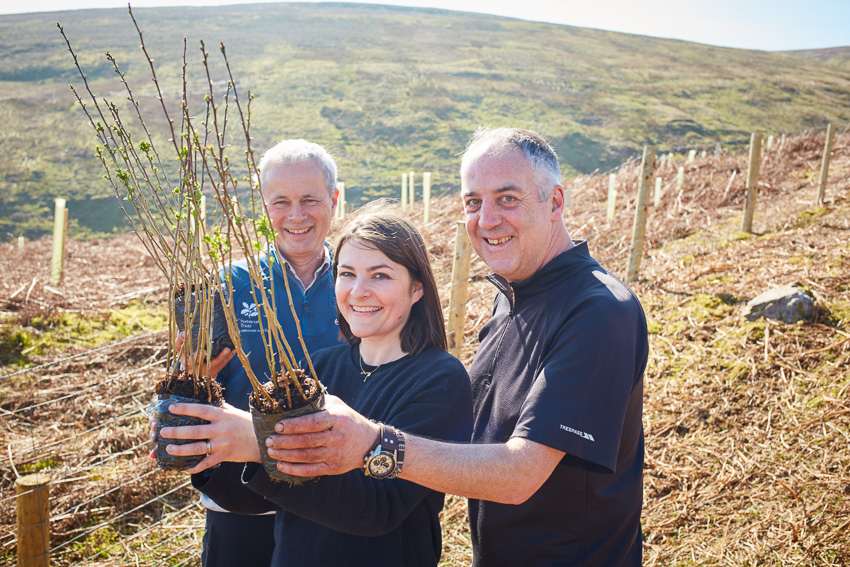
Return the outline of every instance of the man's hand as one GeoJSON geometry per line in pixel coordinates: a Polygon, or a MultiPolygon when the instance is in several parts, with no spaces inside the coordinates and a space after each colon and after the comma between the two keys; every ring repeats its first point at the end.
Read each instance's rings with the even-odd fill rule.
{"type": "MultiPolygon", "coordinates": [[[[225,347],[215,358],[211,360],[208,374],[211,379],[215,379],[217,375],[233,358],[236,355],[236,351],[225,347]]],[[[206,358],[202,353],[198,353],[201,357],[196,364],[196,359],[191,359],[188,366],[194,373],[197,363],[198,376],[205,376],[206,368],[206,358]]],[[[180,332],[175,341],[175,349],[179,352],[182,348],[186,334],[180,332]]],[[[185,365],[185,361],[181,355],[180,362],[185,365]]]]}
{"type": "Polygon", "coordinates": [[[157,434],[170,439],[191,439],[200,441],[183,445],[170,444],[165,448],[169,454],[178,456],[207,455],[200,463],[185,472],[195,474],[225,461],[236,462],[260,462],[260,452],[256,439],[250,414],[227,404],[217,407],[202,404],[174,403],[168,408],[174,414],[198,417],[210,422],[209,424],[193,426],[164,427],[157,434]]]}
{"type": "Polygon", "coordinates": [[[366,453],[374,446],[380,433],[379,425],[370,421],[356,412],[335,396],[327,395],[325,410],[314,414],[283,420],[277,424],[276,431],[281,434],[269,437],[266,443],[271,457],[279,461],[278,468],[281,472],[299,476],[309,476],[341,474],[363,466],[366,453]]]}
{"type": "MultiPolygon", "coordinates": [[[[236,355],[236,351],[225,347],[216,357],[210,361],[210,365],[207,374],[211,379],[215,379],[217,375],[236,355]]],[[[204,376],[205,363],[201,362],[201,371],[200,375],[204,376]]]]}

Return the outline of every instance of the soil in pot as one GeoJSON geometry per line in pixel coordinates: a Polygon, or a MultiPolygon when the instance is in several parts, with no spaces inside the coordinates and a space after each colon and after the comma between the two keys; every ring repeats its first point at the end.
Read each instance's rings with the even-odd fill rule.
{"type": "MultiPolygon", "coordinates": [[[[291,405],[287,399],[284,388],[280,387],[276,392],[271,382],[262,385],[275,402],[272,403],[264,397],[260,396],[258,401],[256,395],[251,393],[249,402],[255,433],[262,458],[264,468],[269,476],[275,481],[285,481],[291,484],[301,484],[316,477],[302,477],[285,474],[277,469],[277,461],[269,457],[265,441],[268,436],[276,434],[275,429],[276,423],[282,419],[301,416],[320,411],[324,408],[324,390],[320,383],[305,374],[302,370],[298,368],[297,373],[306,398],[302,395],[294,385],[290,384],[291,405]]],[[[289,379],[282,375],[279,379],[289,379]]]]}
{"type": "MultiPolygon", "coordinates": [[[[195,312],[191,322],[192,340],[193,351],[197,351],[201,325],[201,313],[197,303],[199,294],[204,293],[210,295],[213,302],[211,327],[209,331],[212,337],[211,358],[215,358],[224,348],[234,349],[234,345],[229,335],[223,304],[220,295],[215,290],[203,287],[197,287],[193,285],[189,294],[190,299],[189,304],[190,311],[195,312]]],[[[185,332],[186,288],[181,283],[174,294],[174,314],[179,332],[185,332]]]]}
{"type": "MultiPolygon", "coordinates": [[[[164,427],[207,424],[207,421],[196,417],[172,414],[168,409],[171,404],[179,402],[208,404],[218,407],[223,403],[222,388],[218,382],[212,381],[208,392],[205,381],[199,380],[196,394],[194,382],[191,377],[182,372],[168,381],[164,380],[157,383],[155,388],[156,398],[148,408],[148,412],[154,419],[157,431],[164,427]]],[[[185,470],[197,464],[207,455],[177,456],[167,453],[166,446],[170,444],[184,444],[198,442],[194,440],[170,439],[157,434],[156,454],[158,467],[165,469],[185,470]]]]}

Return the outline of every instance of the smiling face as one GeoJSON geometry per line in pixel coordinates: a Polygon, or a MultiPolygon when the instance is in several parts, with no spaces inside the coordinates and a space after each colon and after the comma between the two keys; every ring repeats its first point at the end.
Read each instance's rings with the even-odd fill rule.
{"type": "Polygon", "coordinates": [[[555,256],[570,247],[571,243],[562,220],[564,199],[562,186],[556,186],[549,198],[541,201],[533,169],[519,148],[493,150],[483,147],[465,158],[461,173],[462,183],[462,196],[466,218],[466,227],[473,247],[493,272],[512,282],[520,282],[528,279],[555,256]]]}
{"type": "Polygon", "coordinates": [[[401,332],[410,315],[411,308],[423,295],[422,283],[413,280],[407,268],[391,260],[383,253],[371,245],[355,239],[348,239],[342,246],[338,255],[337,277],[335,287],[338,310],[347,322],[353,335],[370,344],[385,345],[397,344],[401,349],[401,332]]]}
{"type": "Polygon", "coordinates": [[[285,259],[293,263],[306,263],[321,255],[337,200],[336,190],[332,196],[328,190],[322,168],[312,160],[291,164],[273,164],[268,171],[263,172],[262,185],[263,195],[276,236],[275,243],[285,259]]]}

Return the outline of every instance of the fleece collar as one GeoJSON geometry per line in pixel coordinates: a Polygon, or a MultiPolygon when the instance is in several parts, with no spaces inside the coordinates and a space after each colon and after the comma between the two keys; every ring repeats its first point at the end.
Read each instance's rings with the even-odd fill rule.
{"type": "Polygon", "coordinates": [[[487,279],[496,286],[498,290],[506,296],[510,302],[512,309],[517,298],[521,298],[543,293],[557,285],[565,279],[582,270],[600,265],[589,254],[587,241],[574,241],[574,247],[560,254],[547,263],[530,278],[522,282],[511,283],[501,276],[494,274],[488,275],[487,279]]]}

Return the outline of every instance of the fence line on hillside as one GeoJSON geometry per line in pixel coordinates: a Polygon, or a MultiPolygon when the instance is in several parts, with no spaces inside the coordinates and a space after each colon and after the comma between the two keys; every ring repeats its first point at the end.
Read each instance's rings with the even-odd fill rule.
{"type": "MultiPolygon", "coordinates": [[[[61,282],[64,262],[68,220],[68,210],[65,198],[57,198],[54,225],[52,266],[51,271],[51,283],[55,286],[61,282]]],[[[707,153],[710,143],[700,143],[657,148],[657,156],[663,154],[670,156],[675,153],[680,154],[687,150],[688,154],[687,163],[693,163],[697,149],[701,149],[704,158],[707,153]]],[[[402,173],[400,206],[403,211],[412,209],[414,201],[414,171],[402,173]]],[[[427,192],[423,184],[423,220],[427,223],[430,219],[430,172],[423,172],[423,182],[427,176],[427,192]]],[[[635,154],[620,164],[600,173],[598,169],[588,175],[601,174],[599,175],[614,174],[638,161],[639,154],[635,154]]],[[[344,220],[346,203],[344,183],[338,182],[337,187],[340,191],[340,200],[334,214],[334,219],[344,220]]],[[[747,137],[721,141],[713,141],[715,156],[726,147],[747,143],[747,137]]],[[[783,131],[775,133],[783,138],[788,135],[801,134],[815,131],[824,127],[833,128],[832,123],[828,123],[821,127],[813,127],[792,131],[783,131]]],[[[572,192],[580,188],[585,184],[570,186],[567,190],[567,205],[569,205],[572,192]]],[[[770,134],[766,150],[770,150],[774,134],[770,134]]],[[[19,252],[23,251],[23,241],[19,239],[19,252]]],[[[844,130],[850,126],[849,121],[844,130]]]]}
{"type": "MultiPolygon", "coordinates": [[[[145,411],[143,408],[135,408],[81,431],[46,444],[42,443],[37,445],[35,439],[31,437],[32,448],[12,453],[12,443],[7,445],[8,455],[4,455],[4,459],[8,459],[10,470],[17,472],[17,464],[26,464],[27,455],[37,458],[47,449],[79,439],[88,434],[98,432],[108,425],[115,424],[145,411]]],[[[107,385],[120,378],[128,378],[156,365],[151,364],[120,375],[112,379],[80,391],[72,395],[22,408],[32,416],[35,414],[35,410],[43,408],[50,404],[60,401],[67,401],[73,397],[82,397],[100,386],[107,385]]],[[[29,426],[28,430],[32,435],[34,427],[38,422],[31,417],[16,415],[23,412],[17,412],[11,417],[19,417],[28,422],[29,426]]],[[[54,481],[63,481],[71,479],[74,475],[87,469],[73,469],[64,476],[57,477],[54,481]]],[[[130,391],[124,397],[144,392],[141,387],[139,389],[130,391]]],[[[13,496],[0,499],[0,505],[13,499],[13,496]]],[[[110,459],[96,462],[93,466],[100,466],[110,459]]],[[[166,359],[162,359],[156,363],[160,366],[166,359]]],[[[122,398],[112,398],[113,401],[122,398]]],[[[141,445],[137,445],[132,448],[137,448],[141,445]]]]}
{"type": "MultiPolygon", "coordinates": [[[[632,170],[638,165],[635,155],[622,163],[603,172],[596,171],[591,174],[577,177],[577,181],[570,185],[574,195],[578,193],[578,190],[583,189],[590,185],[595,187],[607,197],[611,191],[611,175],[632,170]],[[596,185],[600,180],[604,180],[607,174],[609,182],[596,185]]],[[[632,192],[636,186],[636,181],[619,182],[620,190],[616,191],[617,180],[615,176],[615,193],[614,197],[626,191],[628,196],[627,201],[627,208],[631,209],[633,205],[634,194],[632,192]]],[[[677,206],[682,207],[680,201],[684,193],[682,189],[682,175],[684,168],[680,167],[676,182],[679,191],[677,197],[677,206]]],[[[803,130],[785,133],[783,140],[792,135],[797,134],[798,138],[810,134],[818,133],[818,129],[808,128],[803,130]]],[[[670,166],[671,162],[664,158],[669,150],[661,149],[658,154],[664,154],[657,169],[670,166]]],[[[770,151],[766,150],[762,155],[762,161],[770,153],[782,148],[781,144],[778,148],[774,147],[770,151]]],[[[729,180],[724,197],[728,191],[735,176],[735,171],[729,180]]],[[[672,179],[662,186],[667,192],[673,183],[672,179]]],[[[842,129],[842,133],[846,133],[850,128],[850,121],[842,129]]],[[[689,146],[676,146],[676,150],[685,150],[689,146]]],[[[613,217],[606,215],[610,224],[613,217]]],[[[693,164],[686,164],[690,167],[699,167],[693,164]]],[[[707,185],[704,190],[708,189],[707,185]]]]}
{"type": "MultiPolygon", "coordinates": [[[[86,482],[90,488],[94,476],[121,473],[121,464],[129,464],[133,470],[140,459],[147,460],[147,422],[142,418],[142,432],[132,431],[131,444],[108,454],[101,459],[86,459],[80,464],[73,464],[56,450],[109,430],[115,436],[119,426],[141,415],[150,396],[148,380],[138,380],[144,371],[165,363],[165,359],[159,358],[143,365],[72,393],[61,392],[57,397],[3,413],[30,432],[31,449],[14,453],[10,444],[8,460],[17,474],[15,462],[27,458],[26,464],[47,462],[55,456],[69,468],[50,480],[50,485],[60,489],[50,498],[59,504],[49,516],[55,523],[72,521],[80,515],[88,513],[97,521],[97,505],[118,511],[118,506],[109,506],[109,499],[130,498],[123,493],[137,486],[155,485],[154,495],[143,502],[125,503],[124,508],[107,518],[65,531],[57,544],[50,548],[49,553],[62,557],[69,553],[84,554],[85,543],[102,529],[115,527],[117,541],[93,551],[82,561],[92,562],[119,547],[130,548],[130,544],[159,527],[167,530],[168,523],[197,509],[199,505],[187,481],[175,484],[172,479],[167,480],[155,469],[145,470],[112,484],[107,481],[105,488],[75,500],[76,493],[63,488],[78,482],[86,482]],[[109,400],[119,408],[109,408],[118,415],[97,417],[96,424],[56,440],[35,440],[34,433],[36,424],[44,420],[48,410],[59,402],[84,405],[94,392],[119,385],[126,389],[109,400]],[[178,495],[190,501],[173,507],[174,511],[160,511],[153,514],[154,520],[131,535],[121,535],[120,524],[140,513],[146,513],[158,505],[163,509],[166,505],[165,500],[178,495]]],[[[157,542],[165,555],[154,565],[183,564],[198,556],[197,534],[204,526],[192,524],[157,542]],[[196,537],[187,544],[173,548],[167,543],[185,537],[186,533],[196,537]]],[[[1,379],[51,368],[63,362],[87,356],[164,332],[156,331],[126,339],[5,375],[1,379]]],[[[637,165],[631,157],[618,166],[584,181],[573,188],[605,180],[607,174],[637,165]]],[[[462,279],[465,285],[478,281],[490,271],[481,264],[462,279]]],[[[0,535],[0,553],[10,554],[16,531],[0,535]]],[[[619,247],[615,254],[628,252],[628,234],[617,235],[610,245],[619,247]]],[[[480,292],[471,297],[467,291],[467,298],[457,306],[450,303],[447,313],[463,308],[480,299],[480,292]]],[[[457,241],[456,234],[428,244],[429,252],[457,241]]],[[[0,513],[20,497],[13,495],[0,498],[0,513]]],[[[467,325],[455,331],[461,334],[476,327],[484,315],[480,315],[474,325],[467,325]]],[[[443,298],[453,284],[450,280],[439,289],[443,298]]],[[[632,199],[632,188],[622,184],[622,191],[632,199]]],[[[664,186],[666,196],[675,181],[670,180],[664,186]]],[[[667,207],[674,206],[676,202],[668,197],[664,202],[667,207]]],[[[456,254],[470,254],[458,245],[456,254]]],[[[41,391],[37,395],[48,395],[55,390],[41,391]]],[[[605,203],[603,198],[600,209],[604,215],[605,203]]],[[[840,133],[847,133],[849,124],[840,133]]]]}
{"type": "MultiPolygon", "coordinates": [[[[588,174],[579,175],[590,177],[596,175],[603,176],[618,172],[629,167],[639,164],[641,153],[636,152],[621,163],[603,171],[595,170],[588,174]]],[[[666,154],[681,154],[692,149],[706,150],[712,146],[710,142],[701,144],[689,144],[673,146],[657,146],[657,155],[666,154]]],[[[828,122],[818,126],[790,131],[776,131],[772,136],[800,136],[825,130],[832,123],[828,122]]],[[[742,145],[750,142],[750,137],[721,141],[714,141],[713,147],[733,146],[742,145]]],[[[570,185],[573,190],[582,188],[595,180],[589,179],[577,185],[570,185]]],[[[850,128],[850,120],[841,129],[841,133],[847,132],[850,128]]]]}
{"type": "MultiPolygon", "coordinates": [[[[101,387],[105,386],[132,375],[155,366],[155,365],[164,363],[166,359],[160,359],[142,367],[113,377],[109,379],[58,398],[35,404],[9,412],[7,415],[12,416],[26,412],[30,412],[41,407],[55,403],[68,400],[101,387]]],[[[35,394],[43,393],[43,391],[37,391],[35,394]]]]}
{"type": "MultiPolygon", "coordinates": [[[[70,545],[85,536],[90,535],[107,526],[115,521],[126,517],[134,512],[138,511],[155,502],[180,490],[191,486],[191,479],[186,481],[162,494],[158,494],[152,498],[116,516],[111,516],[108,521],[104,521],[89,529],[80,533],[72,538],[50,549],[50,553],[54,553],[70,545]]],[[[88,557],[91,558],[102,554],[105,550],[88,557]]],[[[121,485],[122,488],[133,484],[129,482],[121,485]]],[[[140,480],[144,476],[135,478],[134,480],[140,480]]]]}

